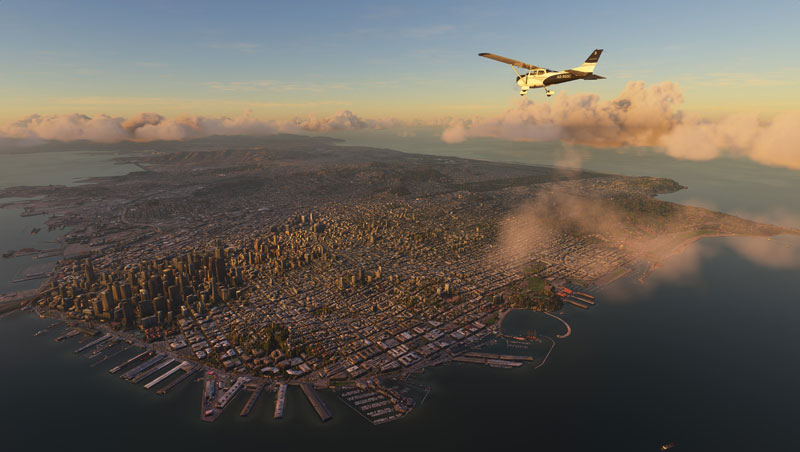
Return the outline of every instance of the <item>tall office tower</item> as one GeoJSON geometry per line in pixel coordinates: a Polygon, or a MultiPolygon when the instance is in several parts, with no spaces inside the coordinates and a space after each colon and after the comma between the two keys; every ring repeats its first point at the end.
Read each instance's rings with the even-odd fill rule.
{"type": "Polygon", "coordinates": [[[169,306],[171,312],[179,312],[180,307],[182,304],[182,298],[180,292],[180,288],[176,285],[170,285],[167,290],[169,298],[169,306]]]}
{"type": "Polygon", "coordinates": [[[126,299],[121,302],[120,306],[123,312],[124,322],[127,326],[135,324],[136,318],[133,305],[131,301],[126,299]]]}
{"type": "Polygon", "coordinates": [[[163,295],[163,286],[160,276],[154,275],[149,278],[148,287],[150,291],[151,296],[154,297],[158,295],[163,295]]]}
{"type": "Polygon", "coordinates": [[[175,284],[175,278],[173,269],[169,268],[168,268],[163,271],[163,276],[162,278],[164,286],[168,287],[175,284]]]}
{"type": "Polygon", "coordinates": [[[84,269],[87,282],[92,283],[96,281],[96,276],[92,265],[90,260],[87,258],[85,261],[84,269]]]}
{"type": "Polygon", "coordinates": [[[91,301],[91,305],[93,313],[95,316],[99,317],[101,316],[103,312],[103,308],[102,303],[99,299],[92,299],[91,301]]]}
{"type": "Polygon", "coordinates": [[[114,302],[115,301],[119,301],[124,298],[122,295],[121,289],[118,283],[113,283],[111,287],[114,302]]]}
{"type": "Polygon", "coordinates": [[[106,289],[100,293],[99,297],[103,308],[103,312],[110,312],[112,307],[115,305],[110,291],[106,289]]]}
{"type": "Polygon", "coordinates": [[[121,285],[121,291],[122,299],[127,299],[132,297],[132,291],[131,286],[127,283],[125,283],[121,285]]]}

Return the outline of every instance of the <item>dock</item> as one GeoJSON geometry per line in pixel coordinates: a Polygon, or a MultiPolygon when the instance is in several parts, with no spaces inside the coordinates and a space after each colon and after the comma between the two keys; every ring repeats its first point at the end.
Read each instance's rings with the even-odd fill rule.
{"type": "Polygon", "coordinates": [[[184,361],[177,365],[165,373],[159,376],[155,379],[144,385],[145,390],[149,390],[150,389],[178,371],[191,366],[190,362],[184,361]]]}
{"type": "Polygon", "coordinates": [[[154,365],[159,362],[163,359],[163,355],[158,355],[148,360],[125,373],[122,378],[129,380],[144,370],[154,365]]]}
{"type": "Polygon", "coordinates": [[[152,355],[153,351],[145,351],[131,358],[125,362],[109,370],[109,373],[114,374],[131,364],[138,360],[144,359],[148,356],[152,355]]]}
{"type": "Polygon", "coordinates": [[[104,358],[90,365],[90,367],[95,367],[98,365],[103,363],[109,359],[111,359],[122,353],[123,353],[128,350],[131,346],[129,345],[109,355],[104,356],[104,358]]]}
{"type": "Polygon", "coordinates": [[[498,354],[475,352],[468,352],[463,355],[466,357],[480,358],[491,359],[496,359],[512,361],[532,361],[535,359],[531,356],[519,355],[502,355],[498,354]]]}
{"type": "Polygon", "coordinates": [[[66,339],[76,336],[81,333],[80,332],[80,331],[76,329],[72,329],[67,332],[63,334],[55,339],[56,342],[60,342],[66,339]]]}
{"type": "Polygon", "coordinates": [[[174,380],[163,388],[157,391],[157,395],[166,395],[170,391],[176,387],[182,382],[187,379],[192,375],[196,373],[202,367],[198,366],[194,366],[184,369],[185,373],[174,380]]]}
{"type": "Polygon", "coordinates": [[[253,408],[258,398],[261,394],[266,386],[266,382],[262,382],[254,389],[250,397],[240,413],[240,416],[244,417],[249,415],[253,408]]]}
{"type": "Polygon", "coordinates": [[[283,417],[287,390],[287,383],[280,383],[278,391],[276,397],[275,403],[274,418],[279,419],[283,417]]]}
{"type": "Polygon", "coordinates": [[[325,422],[333,417],[329,410],[325,403],[321,400],[316,392],[310,384],[306,383],[301,383],[301,388],[314,409],[315,409],[320,418],[322,422],[325,422]]]}
{"type": "Polygon", "coordinates": [[[215,406],[215,407],[219,409],[224,409],[227,405],[235,396],[244,385],[249,379],[245,377],[239,377],[229,389],[223,394],[219,397],[215,406]]]}
{"type": "Polygon", "coordinates": [[[103,342],[113,337],[111,336],[113,335],[106,333],[108,334],[106,334],[100,338],[90,342],[74,350],[74,353],[77,354],[81,353],[86,350],[103,342]]]}
{"type": "Polygon", "coordinates": [[[154,374],[160,370],[171,364],[175,362],[175,359],[169,358],[162,362],[148,369],[144,370],[138,374],[130,380],[132,383],[137,384],[142,381],[146,378],[154,374]]]}
{"type": "Polygon", "coordinates": [[[580,308],[584,309],[588,309],[588,306],[582,303],[580,303],[569,298],[564,298],[564,301],[580,308]]]}

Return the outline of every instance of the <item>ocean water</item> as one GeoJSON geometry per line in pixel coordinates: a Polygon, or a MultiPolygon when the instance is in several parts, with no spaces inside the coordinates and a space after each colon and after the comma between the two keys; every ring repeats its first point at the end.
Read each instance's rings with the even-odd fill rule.
{"type": "MultiPolygon", "coordinates": [[[[199,421],[200,383],[186,383],[163,398],[105,372],[124,356],[92,369],[88,357],[71,353],[78,341],[54,342],[57,330],[36,338],[31,335],[52,322],[23,312],[0,319],[0,387],[5,388],[0,423],[3,450],[138,450],[232,448],[291,450],[494,450],[500,448],[549,451],[616,450],[647,451],[673,440],[681,451],[763,451],[800,449],[800,437],[793,432],[799,421],[800,392],[796,387],[800,366],[795,354],[800,344],[800,298],[800,239],[786,236],[776,238],[709,238],[698,241],[642,282],[630,277],[620,279],[598,296],[598,304],[586,311],[567,306],[560,315],[573,327],[570,337],[558,340],[544,367],[503,370],[467,364],[455,364],[429,369],[413,379],[434,389],[428,398],[405,419],[374,428],[328,392],[321,393],[335,417],[323,425],[298,389],[290,390],[285,420],[272,420],[273,394],[264,394],[248,418],[238,417],[246,397],[239,395],[215,424],[199,421]]],[[[782,212],[786,219],[800,211],[797,201],[784,191],[799,188],[795,174],[738,161],[723,161],[695,170],[687,162],[667,162],[676,167],[673,175],[660,156],[632,156],[621,153],[607,157],[628,164],[623,173],[668,176],[688,186],[693,199],[714,202],[721,210],[745,212],[753,216],[782,212]]],[[[558,332],[561,325],[524,313],[508,320],[521,329],[535,329],[543,334],[558,332]]],[[[584,166],[603,171],[602,165],[615,166],[598,155],[583,161],[584,166]]],[[[484,148],[465,157],[494,156],[487,143],[484,148]]],[[[544,149],[530,160],[562,152],[544,149]]],[[[417,151],[429,149],[421,139],[417,151]]],[[[495,151],[504,160],[504,146],[495,151]]]]}

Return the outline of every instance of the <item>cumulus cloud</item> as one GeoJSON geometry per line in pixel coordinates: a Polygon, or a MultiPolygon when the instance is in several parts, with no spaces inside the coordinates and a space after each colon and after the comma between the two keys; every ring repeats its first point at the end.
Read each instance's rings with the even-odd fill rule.
{"type": "Polygon", "coordinates": [[[800,169],[800,112],[790,112],[779,115],[769,121],[761,121],[757,114],[733,115],[714,121],[687,114],[677,109],[684,99],[678,84],[666,82],[647,87],[643,82],[630,82],[616,99],[603,101],[595,94],[560,94],[548,102],[535,102],[522,98],[505,112],[493,117],[477,117],[470,120],[452,120],[441,136],[442,140],[449,143],[461,142],[472,137],[492,137],[518,141],[537,141],[560,140],[565,142],[600,147],[633,146],[651,146],[676,158],[695,160],[707,160],[726,155],[747,157],[761,164],[800,169]]]}
{"type": "Polygon", "coordinates": [[[326,117],[319,117],[312,115],[308,118],[298,118],[283,121],[255,118],[249,110],[236,117],[181,116],[174,118],[168,118],[156,113],[143,113],[127,118],[104,115],[89,116],[80,114],[48,115],[32,115],[12,123],[0,130],[0,137],[19,139],[28,141],[43,140],[73,141],[80,140],[108,143],[129,140],[133,141],[182,140],[215,135],[248,135],[261,136],[279,133],[316,132],[326,132],[342,130],[380,129],[398,126],[403,123],[394,119],[364,119],[349,111],[341,111],[326,117]]]}

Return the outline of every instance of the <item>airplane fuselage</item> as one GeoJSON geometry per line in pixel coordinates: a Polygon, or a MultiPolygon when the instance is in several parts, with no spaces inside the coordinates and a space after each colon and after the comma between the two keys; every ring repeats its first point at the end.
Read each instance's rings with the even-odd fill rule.
{"type": "Polygon", "coordinates": [[[542,88],[547,86],[584,78],[565,71],[548,71],[536,70],[531,73],[517,76],[517,83],[520,87],[529,89],[542,88]]]}

